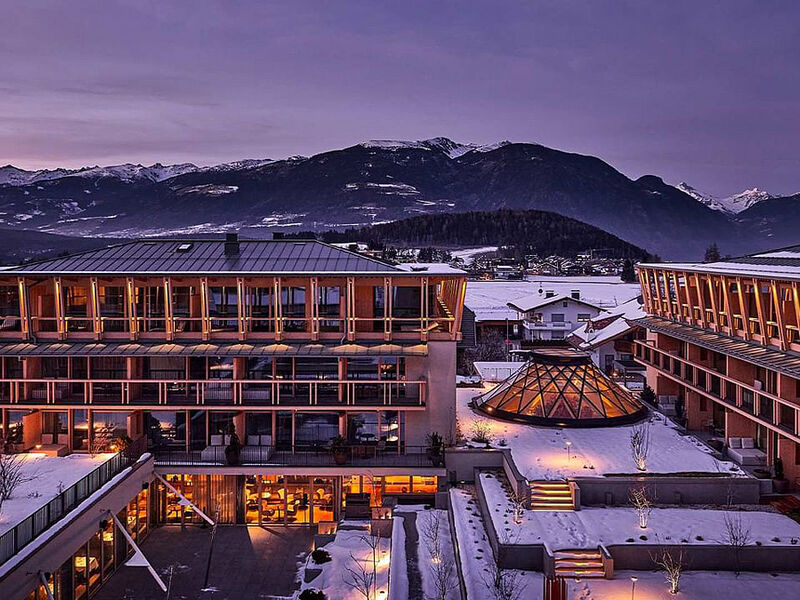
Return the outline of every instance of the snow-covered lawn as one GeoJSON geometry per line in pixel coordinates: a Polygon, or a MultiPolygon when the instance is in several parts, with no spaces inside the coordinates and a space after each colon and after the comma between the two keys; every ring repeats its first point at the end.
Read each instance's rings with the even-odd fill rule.
{"type": "MultiPolygon", "coordinates": [[[[468,405],[469,400],[490,388],[457,388],[457,415],[462,434],[469,440],[472,436],[474,422],[482,420],[491,430],[494,447],[502,447],[502,440],[511,450],[515,464],[522,474],[530,480],[555,479],[570,477],[592,477],[615,473],[633,474],[637,472],[630,448],[630,439],[633,426],[577,429],[561,429],[540,427],[497,420],[475,412],[468,405]]],[[[705,445],[691,436],[682,436],[672,423],[659,414],[650,416],[650,448],[647,460],[647,472],[654,473],[700,472],[745,475],[737,465],[715,459],[705,445]]]]}
{"type": "MultiPolygon", "coordinates": [[[[628,543],[701,544],[724,544],[726,529],[723,516],[730,511],[698,508],[655,508],[651,511],[647,529],[640,529],[635,509],[630,507],[585,508],[575,512],[539,512],[524,510],[521,524],[514,523],[512,506],[499,476],[484,472],[480,477],[493,523],[501,539],[520,544],[543,543],[552,551],[563,549],[594,548],[600,543],[607,545],[628,543]]],[[[800,524],[779,513],[754,510],[736,512],[744,527],[750,530],[750,546],[759,543],[765,546],[785,546],[800,543],[800,524]]]]}
{"type": "MultiPolygon", "coordinates": [[[[472,493],[466,490],[453,488],[449,491],[454,515],[454,523],[460,555],[462,571],[464,575],[468,599],[487,600],[495,597],[492,592],[491,585],[493,571],[490,564],[494,559],[477,502],[472,493]]],[[[529,571],[505,571],[506,576],[514,577],[521,592],[519,597],[532,600],[541,599],[543,586],[541,573],[529,571]]]]}
{"type": "MultiPolygon", "coordinates": [[[[364,539],[370,536],[366,530],[358,529],[340,529],[336,534],[334,541],[322,547],[330,554],[331,561],[316,565],[310,555],[300,570],[301,589],[296,592],[295,599],[306,588],[322,590],[330,600],[363,600],[364,595],[348,583],[352,581],[348,568],[359,574],[364,568],[370,575],[373,571],[373,550],[364,539]],[[314,569],[320,569],[321,573],[308,582],[305,582],[307,572],[314,569]]],[[[388,594],[388,587],[391,556],[390,557],[391,538],[381,538],[377,549],[375,569],[377,573],[377,598],[386,598],[388,594]]],[[[370,591],[370,598],[374,597],[370,591]]]]}
{"type": "Polygon", "coordinates": [[[800,574],[741,573],[738,577],[733,572],[721,572],[701,571],[685,572],[681,577],[680,590],[677,596],[669,594],[663,573],[658,572],[626,571],[618,571],[613,580],[595,579],[584,579],[579,582],[568,580],[568,597],[572,600],[594,600],[627,599],[632,597],[632,584],[630,577],[638,578],[635,587],[635,598],[639,600],[698,600],[772,598],[796,598],[800,589],[800,574]]]}
{"type": "Polygon", "coordinates": [[[4,502],[0,511],[0,535],[4,533],[53,499],[59,492],[59,488],[65,490],[110,458],[113,454],[97,454],[93,456],[86,454],[73,454],[63,457],[51,457],[38,453],[27,453],[18,455],[23,462],[24,479],[30,479],[19,485],[13,493],[12,497],[4,502]]]}

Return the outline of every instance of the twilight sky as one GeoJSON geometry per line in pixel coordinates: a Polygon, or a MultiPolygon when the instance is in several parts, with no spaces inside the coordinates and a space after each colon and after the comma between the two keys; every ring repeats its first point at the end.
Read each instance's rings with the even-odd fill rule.
{"type": "Polygon", "coordinates": [[[654,173],[673,184],[683,180],[706,192],[725,196],[756,185],[778,195],[800,191],[800,5],[793,1],[752,1],[538,0],[467,2],[392,0],[292,2],[177,0],[108,0],[88,1],[0,0],[0,163],[27,168],[142,162],[211,164],[239,159],[307,155],[372,139],[422,139],[441,135],[463,142],[534,141],[560,149],[599,156],[629,176],[654,173]]]}

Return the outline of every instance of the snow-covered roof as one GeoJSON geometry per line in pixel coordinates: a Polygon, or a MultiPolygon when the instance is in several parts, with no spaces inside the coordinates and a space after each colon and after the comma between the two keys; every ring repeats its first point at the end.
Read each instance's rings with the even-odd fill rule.
{"type": "Polygon", "coordinates": [[[736,276],[747,276],[771,279],[800,280],[800,245],[753,254],[741,257],[728,259],[710,263],[641,263],[641,267],[666,268],[681,271],[705,273],[736,276]]]}
{"type": "Polygon", "coordinates": [[[547,306],[554,303],[562,301],[571,301],[601,310],[601,307],[581,299],[562,294],[558,294],[548,297],[546,296],[542,297],[540,296],[528,297],[508,303],[509,306],[521,312],[526,312],[547,306]]]}
{"type": "Polygon", "coordinates": [[[646,315],[637,297],[610,311],[607,311],[573,331],[571,335],[578,340],[578,347],[584,350],[591,349],[628,332],[637,325],[628,323],[628,319],[637,319],[646,315]]]}
{"type": "Polygon", "coordinates": [[[555,294],[568,295],[574,290],[579,290],[583,301],[605,309],[612,309],[621,304],[639,296],[641,292],[638,284],[624,283],[617,276],[584,276],[562,277],[537,276],[533,279],[520,281],[468,281],[465,305],[474,311],[476,322],[513,320],[519,320],[517,312],[508,306],[508,303],[524,302],[526,298],[538,296],[541,288],[543,297],[545,290],[552,290],[555,294]]]}

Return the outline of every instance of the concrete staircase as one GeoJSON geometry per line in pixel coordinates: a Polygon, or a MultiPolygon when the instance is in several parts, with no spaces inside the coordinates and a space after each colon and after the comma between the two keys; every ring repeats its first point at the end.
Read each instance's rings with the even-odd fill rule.
{"type": "Polygon", "coordinates": [[[606,578],[605,568],[600,550],[584,549],[565,549],[553,552],[555,563],[555,574],[557,577],[574,578],[606,578]]]}
{"type": "Polygon", "coordinates": [[[573,511],[575,507],[574,497],[569,483],[565,481],[531,481],[531,510],[536,511],[573,511]]]}

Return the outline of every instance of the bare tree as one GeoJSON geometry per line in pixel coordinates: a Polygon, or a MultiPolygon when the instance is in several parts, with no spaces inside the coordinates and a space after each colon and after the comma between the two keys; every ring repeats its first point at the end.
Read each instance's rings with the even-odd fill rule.
{"type": "Polygon", "coordinates": [[[744,523],[741,511],[733,510],[729,508],[723,515],[724,528],[723,537],[723,542],[728,545],[733,549],[735,565],[735,573],[738,577],[741,571],[741,551],[751,542],[751,534],[750,527],[744,523]]]}
{"type": "Polygon", "coordinates": [[[346,573],[343,577],[344,583],[364,596],[365,600],[373,600],[378,597],[377,582],[377,575],[378,557],[382,540],[380,529],[370,525],[368,531],[359,537],[370,550],[371,558],[369,556],[362,560],[357,559],[351,552],[350,556],[352,565],[345,565],[346,573]]]}
{"type": "Polygon", "coordinates": [[[435,596],[430,600],[447,600],[450,590],[454,589],[455,584],[454,561],[444,554],[441,533],[441,513],[437,511],[430,511],[418,515],[418,519],[423,514],[427,516],[422,525],[422,535],[431,556],[431,563],[430,570],[435,588],[435,596]]]}
{"type": "Polygon", "coordinates": [[[514,523],[518,525],[522,523],[526,506],[526,496],[522,493],[518,492],[511,487],[509,494],[509,499],[511,503],[512,507],[514,523]]]}
{"type": "Polygon", "coordinates": [[[678,593],[680,589],[680,579],[684,565],[684,549],[677,550],[677,555],[666,548],[661,548],[658,553],[653,559],[654,563],[661,567],[669,586],[669,593],[674,595],[678,593]]]}
{"type": "Polygon", "coordinates": [[[0,453],[0,511],[2,510],[3,504],[13,496],[14,492],[20,485],[36,479],[36,474],[26,474],[24,468],[24,463],[22,455],[10,453],[0,453]]]}
{"type": "Polygon", "coordinates": [[[647,465],[647,457],[649,452],[650,436],[650,425],[647,421],[634,426],[631,431],[630,442],[631,453],[635,463],[636,467],[639,471],[646,471],[647,465]]]}
{"type": "Polygon", "coordinates": [[[375,574],[374,570],[370,568],[368,560],[358,560],[351,551],[350,556],[350,563],[344,566],[346,573],[343,577],[343,580],[346,585],[357,592],[366,600],[374,599],[372,592],[375,579],[375,574]]]}
{"type": "Polygon", "coordinates": [[[633,506],[637,513],[639,522],[639,527],[643,529],[647,528],[649,518],[653,505],[650,495],[645,485],[638,488],[631,488],[629,492],[629,500],[631,505],[633,506]]]}
{"type": "Polygon", "coordinates": [[[472,440],[474,442],[487,444],[491,443],[493,437],[491,424],[486,419],[479,419],[472,422],[471,426],[472,440]]]}
{"type": "Polygon", "coordinates": [[[484,582],[492,595],[493,600],[522,600],[525,587],[521,572],[517,570],[502,569],[496,561],[491,559],[487,561],[487,567],[483,576],[484,582]]]}

